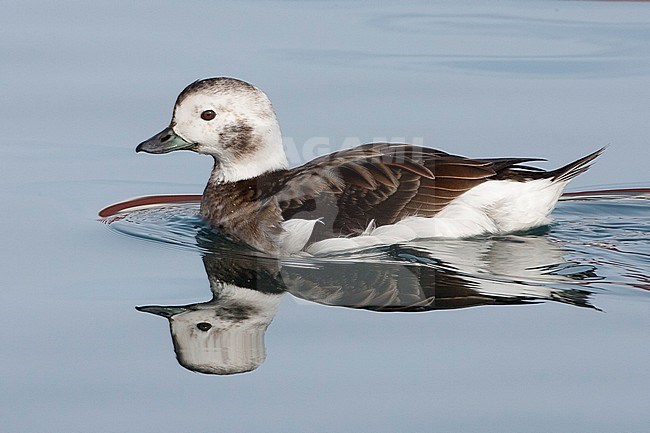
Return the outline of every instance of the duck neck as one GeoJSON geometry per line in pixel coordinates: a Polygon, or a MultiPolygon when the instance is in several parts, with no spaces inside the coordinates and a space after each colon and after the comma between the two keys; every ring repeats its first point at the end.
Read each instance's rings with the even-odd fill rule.
{"type": "Polygon", "coordinates": [[[221,158],[214,156],[214,163],[209,182],[215,184],[221,184],[239,181],[256,177],[269,172],[280,170],[288,168],[288,161],[284,150],[279,127],[266,129],[263,134],[257,134],[251,139],[255,142],[250,146],[256,150],[249,154],[240,154],[230,158],[221,158]]]}

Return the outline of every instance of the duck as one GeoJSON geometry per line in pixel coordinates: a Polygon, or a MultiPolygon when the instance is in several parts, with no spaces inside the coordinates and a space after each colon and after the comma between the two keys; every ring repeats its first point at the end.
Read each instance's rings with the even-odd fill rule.
{"type": "Polygon", "coordinates": [[[469,158],[426,147],[403,143],[370,143],[324,155],[297,167],[290,168],[283,144],[279,122],[270,100],[264,92],[250,83],[232,77],[216,77],[198,80],[185,87],[176,99],[170,124],[162,131],[137,145],[136,152],[160,154],[183,150],[211,156],[214,163],[200,202],[200,216],[214,229],[256,250],[272,255],[312,254],[317,255],[428,238],[466,238],[528,231],[551,223],[550,215],[569,181],[587,170],[605,147],[554,170],[545,170],[527,164],[541,158],[469,158]]]}

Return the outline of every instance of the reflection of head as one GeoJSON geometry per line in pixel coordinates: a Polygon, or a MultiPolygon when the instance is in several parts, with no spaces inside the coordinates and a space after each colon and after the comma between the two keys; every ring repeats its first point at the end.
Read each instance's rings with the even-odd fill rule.
{"type": "Polygon", "coordinates": [[[224,375],[251,371],[258,367],[265,359],[264,335],[276,312],[281,295],[275,294],[265,294],[252,290],[224,284],[218,300],[200,304],[195,304],[179,307],[138,307],[139,310],[168,317],[175,351],[179,363],[190,370],[203,373],[224,375]]]}

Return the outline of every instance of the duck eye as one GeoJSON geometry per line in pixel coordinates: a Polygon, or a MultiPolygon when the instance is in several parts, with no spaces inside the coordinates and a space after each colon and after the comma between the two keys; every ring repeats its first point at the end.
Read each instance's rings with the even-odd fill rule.
{"type": "Polygon", "coordinates": [[[208,121],[213,120],[216,116],[216,115],[215,111],[211,110],[206,110],[202,112],[200,116],[203,120],[208,121]]]}
{"type": "Polygon", "coordinates": [[[205,322],[201,322],[196,325],[199,330],[203,331],[207,331],[213,326],[209,323],[205,322]]]}

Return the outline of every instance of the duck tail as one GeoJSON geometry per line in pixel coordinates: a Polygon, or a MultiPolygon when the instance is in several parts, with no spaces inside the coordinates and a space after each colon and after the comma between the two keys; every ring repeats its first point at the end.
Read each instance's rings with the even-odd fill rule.
{"type": "Polygon", "coordinates": [[[552,182],[567,182],[588,170],[591,166],[591,162],[593,161],[605,151],[608,146],[605,146],[586,156],[568,164],[555,170],[548,172],[547,175],[551,175],[552,182]]]}

